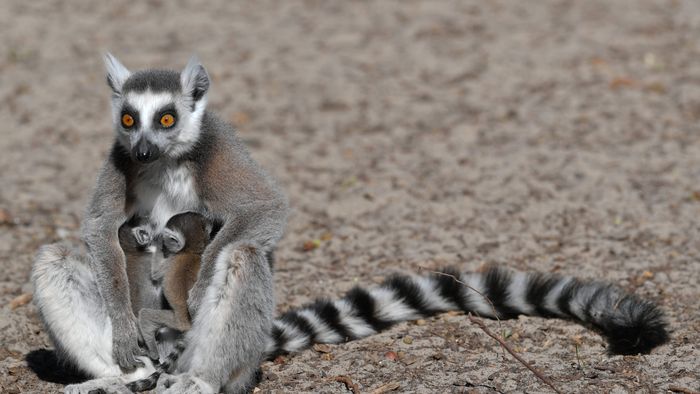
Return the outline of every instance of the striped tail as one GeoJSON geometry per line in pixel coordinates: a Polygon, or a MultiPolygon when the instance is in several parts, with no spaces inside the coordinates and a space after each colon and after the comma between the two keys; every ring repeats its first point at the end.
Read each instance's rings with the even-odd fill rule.
{"type": "Polygon", "coordinates": [[[175,347],[165,359],[165,360],[156,366],[156,371],[147,377],[142,379],[131,382],[126,384],[126,387],[133,392],[141,392],[149,390],[153,390],[156,388],[158,380],[163,373],[171,373],[175,368],[180,355],[184,352],[186,345],[184,339],[180,339],[175,342],[175,347]]]}
{"type": "Polygon", "coordinates": [[[594,328],[606,338],[609,352],[613,354],[629,354],[646,353],[668,340],[667,325],[662,312],[657,306],[610,284],[548,274],[515,272],[494,267],[479,273],[460,273],[451,269],[425,276],[392,276],[378,286],[367,290],[355,287],[339,300],[321,300],[287,312],[274,321],[271,339],[267,349],[268,358],[273,358],[281,354],[303,350],[317,343],[338,343],[366,337],[386,329],[399,322],[427,317],[442,312],[457,310],[492,318],[505,319],[526,315],[569,319],[594,328]]]}

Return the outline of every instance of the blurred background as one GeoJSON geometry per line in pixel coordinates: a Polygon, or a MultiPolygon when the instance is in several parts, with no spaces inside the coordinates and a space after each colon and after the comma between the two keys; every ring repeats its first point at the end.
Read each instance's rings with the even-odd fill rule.
{"type": "MultiPolygon", "coordinates": [[[[197,53],[213,78],[208,107],[235,125],[255,158],[284,185],[293,206],[287,233],[278,250],[276,282],[280,311],[320,296],[335,297],[356,284],[374,283],[393,272],[430,270],[447,264],[476,269],[486,263],[607,279],[664,306],[674,331],[672,342],[646,357],[607,357],[600,337],[572,323],[529,318],[487,324],[508,336],[508,342],[567,392],[658,391],[676,385],[700,390],[699,234],[700,190],[700,2],[691,0],[481,1],[110,1],[10,1],[0,6],[0,392],[52,392],[61,387],[41,380],[26,365],[28,352],[51,347],[32,305],[28,277],[34,252],[39,245],[60,240],[78,242],[80,220],[97,172],[112,142],[109,99],[101,57],[108,49],[132,70],[151,67],[182,69],[191,54],[197,53]]],[[[424,322],[403,324],[376,337],[265,363],[261,391],[346,392],[346,386],[332,379],[343,374],[364,391],[393,388],[400,392],[541,392],[545,388],[462,315],[444,315],[424,322]]]]}

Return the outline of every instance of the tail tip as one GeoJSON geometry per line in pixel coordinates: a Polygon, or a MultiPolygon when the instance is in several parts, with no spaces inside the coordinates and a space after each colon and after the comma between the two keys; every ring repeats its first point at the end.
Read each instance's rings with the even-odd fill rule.
{"type": "Polygon", "coordinates": [[[622,301],[618,306],[618,310],[621,314],[619,319],[612,319],[610,323],[606,325],[605,330],[609,345],[608,350],[611,354],[625,355],[648,354],[656,347],[668,342],[670,338],[667,329],[667,323],[661,310],[655,305],[649,302],[629,298],[622,301]]]}

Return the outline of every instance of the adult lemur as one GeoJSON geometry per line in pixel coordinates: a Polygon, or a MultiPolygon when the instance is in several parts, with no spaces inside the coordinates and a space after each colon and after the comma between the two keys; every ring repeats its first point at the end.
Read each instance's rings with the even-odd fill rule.
{"type": "Polygon", "coordinates": [[[278,353],[303,349],[315,342],[333,343],[368,336],[401,321],[456,308],[502,319],[520,314],[568,318],[596,327],[607,337],[613,353],[645,353],[668,339],[662,314],[657,307],[608,284],[540,274],[513,273],[495,268],[485,272],[415,277],[394,277],[372,290],[355,289],[337,301],[321,301],[288,313],[273,321],[274,303],[270,263],[267,258],[284,230],[288,203],[274,182],[253,162],[231,128],[205,109],[209,79],[204,68],[193,58],[182,72],[151,70],[131,73],[113,57],[107,54],[108,83],[112,90],[112,107],[116,140],[102,169],[84,221],[83,236],[88,252],[83,256],[61,245],[44,246],[37,255],[33,272],[36,306],[60,355],[97,379],[65,389],[69,392],[87,392],[99,388],[117,392],[125,390],[123,383],[149,375],[155,370],[139,345],[129,286],[151,286],[150,281],[128,283],[123,253],[117,240],[117,230],[133,213],[148,218],[153,231],[159,232],[171,216],[188,210],[202,214],[219,229],[203,253],[200,274],[187,300],[193,322],[174,375],[161,377],[158,388],[170,392],[241,392],[249,389],[261,359],[278,353]]]}
{"type": "MultiPolygon", "coordinates": [[[[116,140],[100,172],[81,228],[87,251],[84,257],[59,244],[43,247],[36,258],[33,275],[39,311],[59,353],[78,367],[97,377],[120,376],[125,369],[137,377],[152,373],[152,367],[139,346],[136,319],[132,310],[124,256],[118,241],[118,229],[132,215],[147,217],[155,233],[159,233],[169,218],[178,213],[189,211],[200,213],[217,226],[218,231],[203,253],[200,273],[187,301],[194,323],[188,334],[188,346],[180,359],[178,373],[169,383],[172,393],[198,386],[202,391],[240,391],[247,388],[260,363],[271,328],[274,305],[271,270],[267,257],[282,234],[287,215],[287,201],[278,187],[251,158],[230,127],[205,109],[209,78],[204,68],[193,58],[182,72],[153,70],[131,73],[114,56],[106,55],[108,83],[112,90],[112,109],[116,140]]],[[[68,388],[78,392],[88,390],[86,385],[68,388]]],[[[107,379],[94,384],[113,384],[107,379]]],[[[152,286],[145,279],[139,285],[152,286]]]]}

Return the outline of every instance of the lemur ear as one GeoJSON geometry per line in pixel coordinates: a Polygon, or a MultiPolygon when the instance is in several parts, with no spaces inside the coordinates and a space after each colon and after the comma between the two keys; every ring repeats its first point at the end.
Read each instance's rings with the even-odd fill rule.
{"type": "Polygon", "coordinates": [[[194,102],[199,101],[207,93],[209,86],[209,76],[197,57],[193,55],[185,68],[181,73],[181,83],[183,94],[191,96],[194,102]]]}
{"type": "Polygon", "coordinates": [[[132,233],[137,242],[141,246],[145,246],[149,245],[152,241],[152,235],[148,226],[146,225],[136,227],[132,228],[132,233]]]}
{"type": "Polygon", "coordinates": [[[168,253],[173,254],[180,252],[184,248],[185,244],[185,239],[182,233],[176,230],[172,230],[168,228],[165,228],[162,235],[164,248],[168,253]]]}
{"type": "Polygon", "coordinates": [[[107,83],[110,87],[115,95],[120,95],[121,93],[123,84],[127,80],[131,73],[118,59],[108,52],[104,56],[103,58],[107,72],[107,83]]]}

